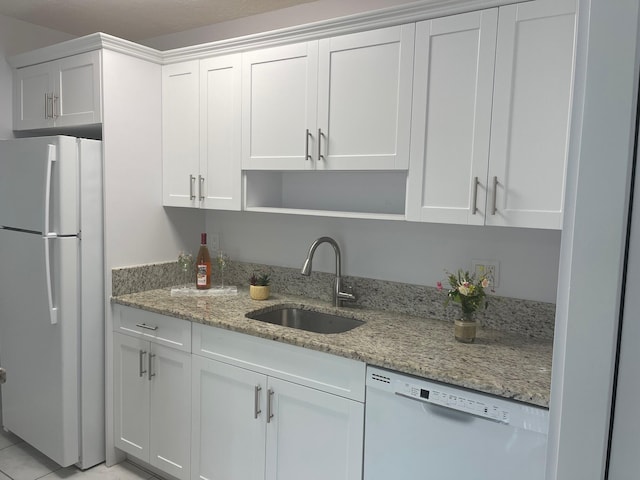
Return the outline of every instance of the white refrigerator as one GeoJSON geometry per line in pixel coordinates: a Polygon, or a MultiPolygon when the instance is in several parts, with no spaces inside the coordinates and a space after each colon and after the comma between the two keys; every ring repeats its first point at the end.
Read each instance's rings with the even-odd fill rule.
{"type": "Polygon", "coordinates": [[[6,371],[6,382],[0,386],[2,398],[2,426],[27,442],[62,466],[77,464],[80,468],[88,468],[103,461],[105,456],[104,402],[104,290],[102,164],[101,142],[63,136],[0,140],[0,366],[6,371]]]}

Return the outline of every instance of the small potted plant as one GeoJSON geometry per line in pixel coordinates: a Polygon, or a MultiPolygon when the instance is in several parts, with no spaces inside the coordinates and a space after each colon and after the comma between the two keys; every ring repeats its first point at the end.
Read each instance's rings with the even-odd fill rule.
{"type": "Polygon", "coordinates": [[[265,300],[269,298],[270,294],[270,274],[261,274],[257,275],[254,272],[249,279],[250,287],[250,297],[255,300],[265,300]]]}
{"type": "MultiPolygon", "coordinates": [[[[478,278],[467,271],[459,270],[456,274],[448,273],[448,277],[450,288],[447,292],[447,298],[445,302],[445,308],[452,301],[460,304],[462,312],[461,318],[455,320],[454,327],[454,332],[456,340],[466,343],[470,343],[474,342],[476,335],[477,322],[474,316],[475,311],[482,306],[486,309],[488,305],[484,289],[489,286],[489,280],[485,275],[478,278]]],[[[442,282],[437,282],[438,291],[443,289],[442,282]]]]}

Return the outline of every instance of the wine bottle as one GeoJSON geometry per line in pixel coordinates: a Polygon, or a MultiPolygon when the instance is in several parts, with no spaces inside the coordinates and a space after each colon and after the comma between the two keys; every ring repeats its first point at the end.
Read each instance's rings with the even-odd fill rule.
{"type": "Polygon", "coordinates": [[[207,289],[211,288],[211,260],[207,244],[207,240],[206,233],[201,233],[201,244],[197,256],[196,262],[197,268],[196,285],[197,289],[207,289]]]}

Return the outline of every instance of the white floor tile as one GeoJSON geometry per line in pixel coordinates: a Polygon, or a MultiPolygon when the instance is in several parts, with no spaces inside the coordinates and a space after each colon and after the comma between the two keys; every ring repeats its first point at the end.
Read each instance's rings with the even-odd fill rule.
{"type": "Polygon", "coordinates": [[[43,477],[38,480],[62,480],[66,479],[81,480],[146,480],[150,479],[151,475],[128,462],[124,462],[108,468],[103,463],[85,471],[82,471],[73,466],[58,470],[43,477]]]}
{"type": "Polygon", "coordinates": [[[10,477],[8,477],[1,472],[0,473],[0,480],[11,480],[10,477]]]}
{"type": "Polygon", "coordinates": [[[2,449],[15,444],[22,442],[20,438],[13,434],[5,431],[0,427],[0,449],[2,449]]]}
{"type": "Polygon", "coordinates": [[[60,469],[60,466],[42,454],[26,443],[19,443],[0,450],[0,471],[12,478],[14,480],[34,480],[53,471],[60,469]]]}

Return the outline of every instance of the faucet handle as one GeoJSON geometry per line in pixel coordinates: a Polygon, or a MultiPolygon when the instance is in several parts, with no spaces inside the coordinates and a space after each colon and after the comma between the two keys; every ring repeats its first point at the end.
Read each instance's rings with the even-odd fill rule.
{"type": "Polygon", "coordinates": [[[355,302],[357,300],[357,296],[355,294],[353,288],[353,286],[349,285],[345,285],[337,294],[339,299],[343,301],[355,302]]]}

